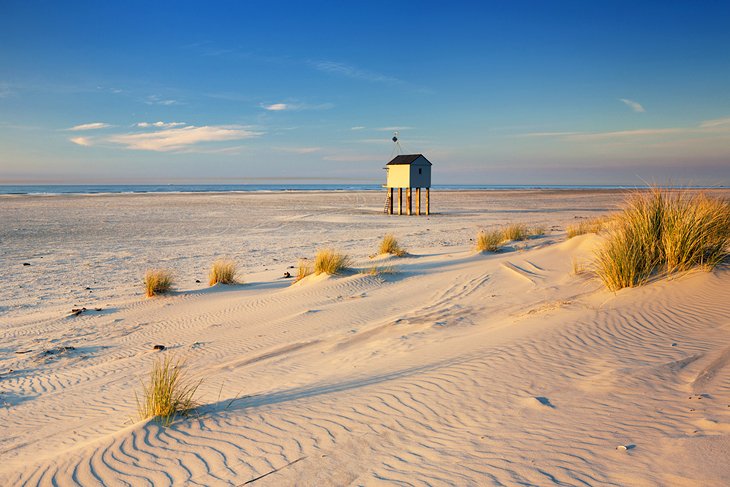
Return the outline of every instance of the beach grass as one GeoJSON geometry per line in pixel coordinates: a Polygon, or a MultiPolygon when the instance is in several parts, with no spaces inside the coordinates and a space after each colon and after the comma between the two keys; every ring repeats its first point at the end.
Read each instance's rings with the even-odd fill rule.
{"type": "Polygon", "coordinates": [[[480,230],[477,235],[475,250],[479,252],[483,252],[487,251],[491,252],[495,252],[499,250],[501,244],[504,240],[504,232],[500,229],[488,231],[484,230],[480,230]]]}
{"type": "Polygon", "coordinates": [[[730,205],[725,201],[710,198],[700,193],[693,193],[687,190],[672,191],[653,188],[647,192],[636,193],[629,198],[623,211],[618,214],[607,233],[607,239],[596,255],[596,272],[608,289],[616,291],[625,287],[634,287],[645,283],[653,274],[686,271],[694,267],[701,267],[709,271],[727,257],[730,243],[730,205]]]}
{"type": "Polygon", "coordinates": [[[296,282],[306,277],[311,274],[312,274],[313,270],[312,266],[308,259],[303,258],[298,261],[297,270],[297,276],[295,282],[296,282]]]}
{"type": "Polygon", "coordinates": [[[139,418],[141,420],[156,418],[163,426],[167,426],[178,416],[187,414],[198,405],[195,399],[195,395],[203,379],[197,381],[189,378],[184,368],[185,364],[183,360],[177,359],[170,355],[154,361],[147,384],[143,384],[142,400],[135,394],[139,418]]]}
{"type": "Polygon", "coordinates": [[[338,274],[349,267],[351,263],[351,259],[346,255],[338,252],[330,248],[318,250],[315,257],[313,269],[314,273],[318,275],[324,273],[330,275],[338,274]]]}
{"type": "Polygon", "coordinates": [[[407,252],[402,248],[397,240],[393,234],[386,234],[383,238],[379,247],[379,254],[388,254],[398,256],[404,256],[407,252]]]}
{"type": "Polygon", "coordinates": [[[233,284],[237,283],[236,279],[237,267],[236,263],[231,260],[220,259],[215,261],[212,265],[209,274],[209,285],[212,286],[216,284],[233,284]]]}
{"type": "Polygon", "coordinates": [[[702,194],[692,195],[680,192],[676,197],[667,200],[666,207],[663,216],[663,225],[661,237],[661,249],[667,273],[686,271],[694,267],[701,267],[709,270],[715,267],[727,257],[730,244],[730,204],[726,201],[709,198],[702,194]]]}
{"type": "Polygon", "coordinates": [[[144,283],[147,297],[152,297],[159,294],[163,294],[169,292],[171,289],[174,281],[171,272],[166,269],[150,269],[146,271],[144,278],[144,283]]]}
{"type": "Polygon", "coordinates": [[[604,217],[599,217],[580,221],[576,224],[568,226],[566,230],[568,239],[589,233],[593,233],[598,234],[608,223],[609,219],[604,217]]]}
{"type": "Polygon", "coordinates": [[[503,239],[506,241],[517,241],[524,240],[528,238],[532,235],[527,225],[519,223],[510,224],[503,228],[503,239]]]}
{"type": "Polygon", "coordinates": [[[375,276],[384,275],[391,275],[399,273],[396,267],[387,265],[381,266],[374,265],[369,267],[362,272],[363,274],[375,276]]]}
{"type": "Polygon", "coordinates": [[[572,274],[576,276],[582,275],[587,271],[586,266],[584,262],[575,257],[571,257],[572,269],[572,274]]]}

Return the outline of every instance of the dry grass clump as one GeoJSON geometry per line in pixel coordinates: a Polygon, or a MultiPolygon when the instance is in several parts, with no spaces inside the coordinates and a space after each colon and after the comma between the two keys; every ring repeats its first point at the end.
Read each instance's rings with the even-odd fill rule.
{"type": "Polygon", "coordinates": [[[507,226],[503,229],[503,237],[505,241],[515,241],[524,240],[530,237],[531,233],[528,227],[524,224],[517,223],[515,224],[511,224],[507,226]]]}
{"type": "Polygon", "coordinates": [[[235,284],[236,282],[235,278],[237,270],[237,266],[235,262],[231,260],[216,260],[212,265],[209,275],[209,285],[222,284],[235,284]]]}
{"type": "Polygon", "coordinates": [[[572,264],[572,274],[578,276],[584,274],[587,270],[585,264],[577,258],[573,256],[571,260],[572,264]]]}
{"type": "Polygon", "coordinates": [[[487,231],[485,230],[478,231],[475,249],[479,252],[489,251],[494,252],[498,251],[503,243],[510,241],[516,241],[525,240],[531,237],[545,234],[545,228],[541,226],[531,228],[524,224],[511,224],[499,229],[487,231]]]}
{"type": "Polygon", "coordinates": [[[567,226],[567,235],[568,239],[581,235],[589,233],[598,233],[606,226],[608,219],[604,217],[599,217],[581,221],[576,224],[567,226]]]}
{"type": "Polygon", "coordinates": [[[397,256],[402,256],[406,255],[405,249],[401,248],[397,240],[394,235],[390,234],[386,234],[383,238],[379,248],[379,254],[389,254],[397,256]]]}
{"type": "Polygon", "coordinates": [[[481,252],[487,251],[494,252],[500,249],[500,245],[504,240],[504,235],[503,231],[498,229],[489,231],[482,230],[477,234],[476,245],[476,251],[481,252]]]}
{"type": "Polygon", "coordinates": [[[390,275],[397,274],[398,270],[393,266],[372,266],[368,268],[362,273],[365,274],[374,276],[385,275],[390,275]]]}
{"type": "Polygon", "coordinates": [[[158,294],[163,294],[168,292],[171,290],[173,283],[172,273],[168,270],[164,269],[150,269],[146,271],[144,278],[144,283],[147,297],[152,297],[158,294]]]}
{"type": "Polygon", "coordinates": [[[310,263],[307,259],[300,259],[297,266],[297,276],[295,282],[296,282],[310,275],[313,271],[312,267],[310,263]]]}
{"type": "Polygon", "coordinates": [[[330,275],[334,275],[339,273],[346,269],[351,264],[351,260],[347,255],[339,253],[332,249],[322,249],[317,252],[314,263],[314,273],[318,275],[324,273],[330,275]]]}
{"type": "Polygon", "coordinates": [[[667,272],[682,272],[696,266],[711,270],[727,257],[730,244],[730,203],[708,197],[702,194],[694,195],[682,193],[667,201],[667,207],[664,212],[661,248],[667,272]]]}
{"type": "Polygon", "coordinates": [[[688,191],[671,192],[654,189],[647,193],[638,193],[630,198],[624,210],[616,216],[614,224],[609,231],[606,243],[597,253],[596,271],[608,289],[615,291],[627,287],[633,287],[645,283],[653,273],[660,271],[670,273],[687,270],[697,266],[710,270],[727,256],[730,242],[730,204],[724,201],[709,198],[702,194],[693,194],[688,191]]]}
{"type": "Polygon", "coordinates": [[[159,359],[154,362],[147,384],[143,384],[143,391],[142,400],[135,394],[139,418],[143,420],[151,418],[156,418],[166,427],[179,415],[185,415],[198,405],[194,398],[198,388],[203,380],[191,380],[184,371],[184,361],[168,356],[161,360],[159,359]]]}

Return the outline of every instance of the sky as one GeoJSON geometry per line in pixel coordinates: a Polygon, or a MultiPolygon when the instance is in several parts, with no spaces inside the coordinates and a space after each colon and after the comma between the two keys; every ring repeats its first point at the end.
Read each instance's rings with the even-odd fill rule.
{"type": "Polygon", "coordinates": [[[396,151],[391,138],[397,130],[404,153],[423,153],[433,164],[433,184],[730,184],[730,2],[510,1],[430,2],[390,1],[70,2],[1,0],[0,5],[0,184],[349,182],[366,184],[384,182],[383,167],[396,151]]]}

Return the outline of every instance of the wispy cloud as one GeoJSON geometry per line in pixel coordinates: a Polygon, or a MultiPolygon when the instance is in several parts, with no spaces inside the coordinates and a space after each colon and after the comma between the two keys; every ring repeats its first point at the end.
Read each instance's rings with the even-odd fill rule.
{"type": "Polygon", "coordinates": [[[108,128],[113,126],[107,123],[99,122],[92,122],[94,123],[89,123],[77,125],[66,129],[68,131],[83,131],[103,129],[108,128]]]}
{"type": "Polygon", "coordinates": [[[187,125],[183,122],[168,122],[158,121],[156,122],[139,122],[134,125],[141,128],[172,128],[187,125]]]}
{"type": "Polygon", "coordinates": [[[618,131],[614,131],[590,133],[578,133],[565,136],[565,138],[576,140],[592,140],[605,139],[628,138],[632,138],[656,136],[660,136],[672,134],[676,134],[689,131],[688,129],[682,128],[658,128],[654,129],[641,129],[618,131]]]}
{"type": "Polygon", "coordinates": [[[365,126],[355,126],[353,127],[349,130],[356,131],[362,130],[366,128],[365,126]]]}
{"type": "Polygon", "coordinates": [[[400,84],[404,82],[396,77],[389,76],[379,73],[363,69],[347,64],[339,62],[323,60],[324,61],[316,61],[309,63],[317,70],[330,74],[356,79],[372,82],[396,84],[400,84]]]}
{"type": "Polygon", "coordinates": [[[323,149],[320,147],[278,147],[274,149],[282,152],[294,153],[299,154],[309,154],[319,152],[323,149]]]}
{"type": "Polygon", "coordinates": [[[339,162],[382,162],[382,156],[377,156],[362,154],[333,154],[322,157],[322,160],[328,161],[339,162]]]}
{"type": "Polygon", "coordinates": [[[335,104],[329,103],[314,104],[282,102],[282,103],[263,104],[259,105],[264,109],[270,111],[289,111],[312,110],[325,110],[333,108],[335,104]]]}
{"type": "Polygon", "coordinates": [[[283,110],[291,109],[290,105],[289,105],[285,103],[273,103],[275,104],[263,105],[262,106],[265,110],[274,111],[285,111],[283,110]]]}
{"type": "Polygon", "coordinates": [[[361,139],[354,141],[358,143],[373,144],[378,144],[382,145],[391,144],[393,143],[391,139],[389,137],[387,138],[373,138],[361,139]]]}
{"type": "Polygon", "coordinates": [[[82,146],[91,146],[92,144],[90,139],[86,137],[80,136],[79,137],[75,137],[68,139],[73,143],[82,146]]]}
{"type": "Polygon", "coordinates": [[[629,107],[635,112],[640,113],[644,113],[645,111],[644,107],[639,103],[635,101],[628,99],[624,98],[620,98],[619,100],[629,107]]]}
{"type": "Polygon", "coordinates": [[[730,117],[726,118],[715,119],[704,121],[700,124],[700,127],[705,128],[728,127],[730,127],[730,117]]]}
{"type": "Polygon", "coordinates": [[[110,142],[121,145],[128,149],[167,152],[177,151],[188,148],[197,144],[209,142],[215,142],[246,139],[263,135],[246,127],[233,125],[231,126],[189,126],[142,133],[132,133],[112,136],[106,139],[110,142]]]}
{"type": "Polygon", "coordinates": [[[510,137],[558,137],[572,135],[580,134],[583,132],[563,132],[557,131],[555,132],[533,132],[514,135],[510,137]]]}
{"type": "Polygon", "coordinates": [[[11,89],[9,84],[7,83],[2,82],[1,84],[0,82],[0,98],[4,98],[9,97],[13,93],[11,89]]]}
{"type": "Polygon", "coordinates": [[[201,154],[234,155],[239,155],[243,153],[251,147],[243,145],[235,145],[235,146],[215,148],[208,148],[198,147],[192,146],[188,148],[174,151],[177,153],[184,154],[188,153],[201,154]]]}
{"type": "Polygon", "coordinates": [[[211,56],[216,57],[234,53],[239,52],[235,49],[232,49],[228,47],[224,48],[214,47],[211,41],[206,41],[202,42],[197,42],[181,46],[184,48],[191,50],[201,55],[206,56],[211,56]]]}
{"type": "Polygon", "coordinates": [[[169,106],[181,103],[177,100],[166,98],[156,95],[150,95],[145,99],[145,103],[149,105],[158,105],[169,106]]]}
{"type": "Polygon", "coordinates": [[[383,127],[377,128],[374,130],[381,131],[394,131],[413,130],[414,128],[415,127],[405,126],[391,126],[387,127],[383,127]]]}
{"type": "Polygon", "coordinates": [[[730,117],[711,120],[702,121],[695,126],[683,127],[655,128],[645,128],[639,129],[593,132],[569,131],[561,132],[533,132],[513,135],[512,137],[535,137],[556,138],[564,140],[573,140],[578,141],[582,140],[621,139],[631,139],[655,137],[660,137],[670,135],[712,136],[717,134],[726,135],[730,135],[730,117]]]}

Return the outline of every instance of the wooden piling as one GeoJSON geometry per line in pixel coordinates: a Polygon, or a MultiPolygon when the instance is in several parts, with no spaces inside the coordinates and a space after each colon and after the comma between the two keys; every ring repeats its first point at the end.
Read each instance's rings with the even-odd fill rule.
{"type": "Polygon", "coordinates": [[[389,215],[393,215],[394,205],[393,199],[394,195],[393,192],[394,194],[393,187],[389,188],[389,206],[388,213],[389,215]]]}
{"type": "Polygon", "coordinates": [[[402,188],[398,188],[398,196],[399,200],[398,209],[398,214],[401,215],[403,214],[402,193],[402,188]]]}
{"type": "Polygon", "coordinates": [[[430,215],[430,188],[426,188],[426,215],[430,215]]]}
{"type": "Polygon", "coordinates": [[[412,215],[412,187],[411,189],[410,187],[406,189],[407,210],[407,215],[412,215]]]}
{"type": "Polygon", "coordinates": [[[416,211],[417,215],[421,216],[421,189],[419,186],[416,190],[416,211]]]}

